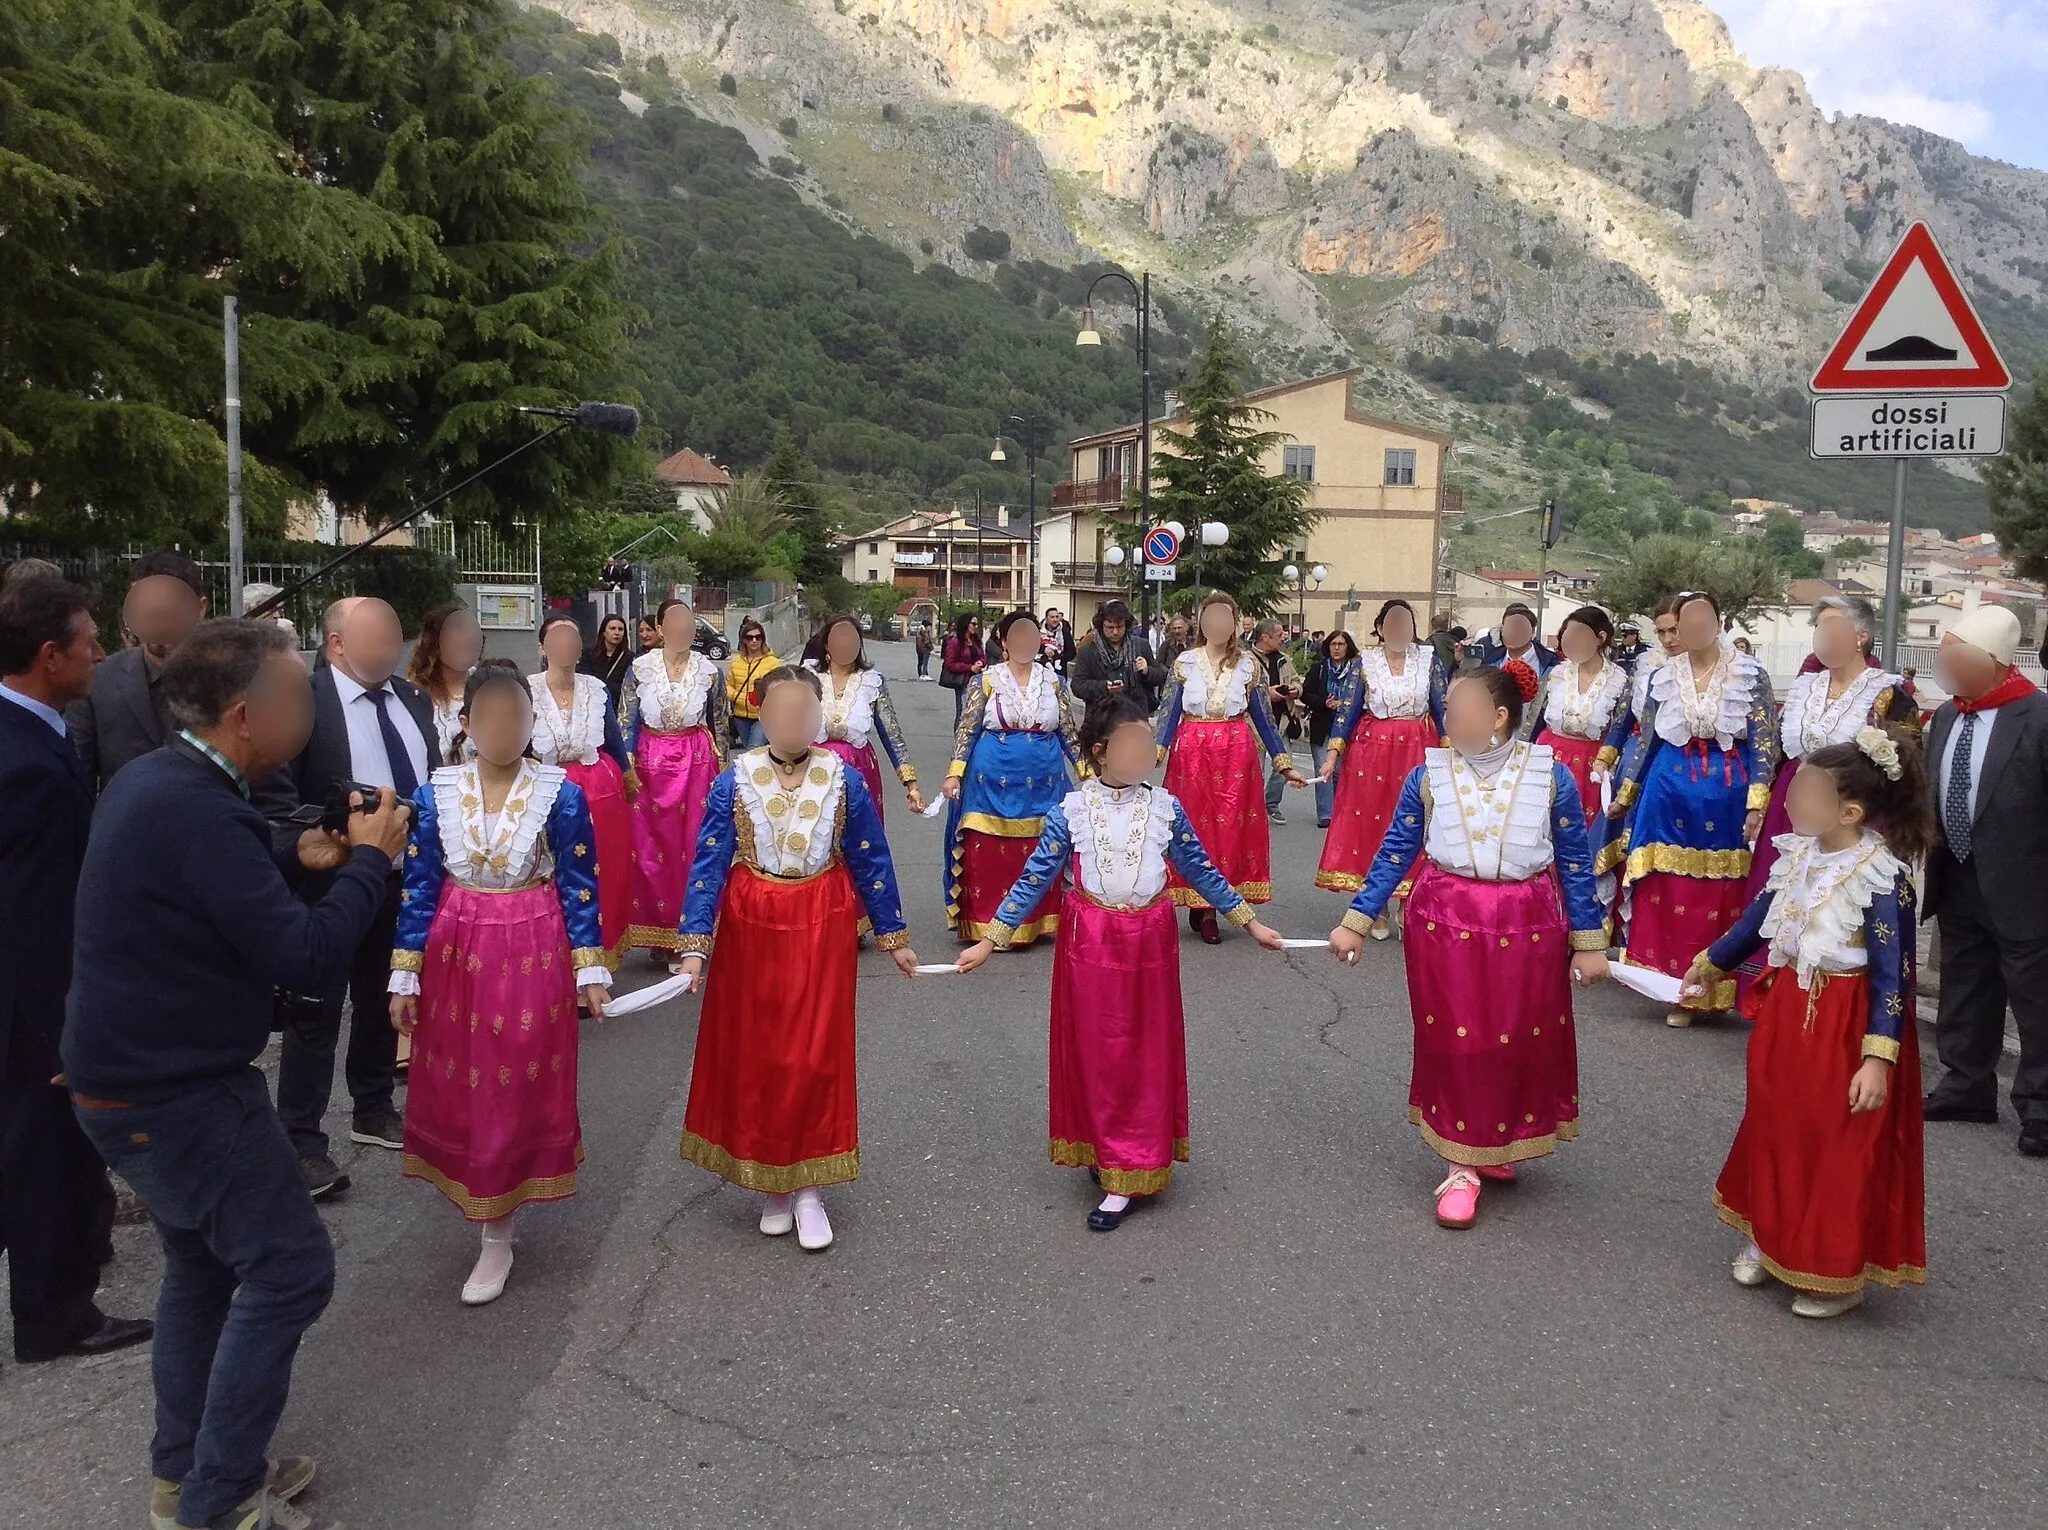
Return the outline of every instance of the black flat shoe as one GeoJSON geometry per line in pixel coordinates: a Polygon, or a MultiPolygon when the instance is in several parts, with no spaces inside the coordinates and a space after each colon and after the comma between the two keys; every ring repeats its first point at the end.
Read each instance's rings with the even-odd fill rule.
{"type": "Polygon", "coordinates": [[[1951,1101],[1939,1100],[1930,1093],[1923,1102],[1923,1119],[1930,1122],[1956,1122],[1972,1124],[1996,1124],[1999,1118],[1996,1107],[1974,1107],[1951,1101]]]}
{"type": "Polygon", "coordinates": [[[16,1360],[22,1363],[39,1363],[70,1357],[94,1357],[148,1342],[153,1336],[154,1326],[151,1320],[103,1317],[97,1327],[64,1345],[48,1350],[25,1350],[17,1345],[16,1360]]]}
{"type": "Polygon", "coordinates": [[[1116,1230],[1125,1216],[1137,1205],[1134,1199],[1122,1212],[1108,1211],[1099,1206],[1088,1212],[1087,1223],[1090,1230],[1106,1232],[1116,1230]]]}
{"type": "Polygon", "coordinates": [[[2023,1123],[2017,1142],[2018,1152],[2024,1156],[2036,1158],[2048,1158],[2048,1120],[2031,1120],[2023,1123]]]}

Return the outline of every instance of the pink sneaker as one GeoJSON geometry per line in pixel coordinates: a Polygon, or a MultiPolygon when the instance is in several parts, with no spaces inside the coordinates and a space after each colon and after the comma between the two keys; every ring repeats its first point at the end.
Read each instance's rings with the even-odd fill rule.
{"type": "Polygon", "coordinates": [[[1437,1187],[1436,1219],[1442,1227],[1459,1230],[1470,1228],[1475,1222],[1481,1182],[1471,1169],[1461,1166],[1453,1166],[1444,1182],[1437,1187]]]}
{"type": "Polygon", "coordinates": [[[1476,1172],[1481,1179],[1503,1183],[1515,1183],[1518,1177],[1517,1169],[1512,1163],[1477,1167],[1476,1172]]]}

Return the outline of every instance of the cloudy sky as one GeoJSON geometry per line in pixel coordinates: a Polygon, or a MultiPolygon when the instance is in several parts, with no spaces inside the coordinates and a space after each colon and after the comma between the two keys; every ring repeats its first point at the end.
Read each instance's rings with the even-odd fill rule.
{"type": "Polygon", "coordinates": [[[1869,114],[1918,126],[1959,140],[1977,154],[2048,170],[2048,0],[1707,0],[1727,21],[1737,46],[1753,64],[1793,68],[1802,73],[1822,110],[1869,114]]]}

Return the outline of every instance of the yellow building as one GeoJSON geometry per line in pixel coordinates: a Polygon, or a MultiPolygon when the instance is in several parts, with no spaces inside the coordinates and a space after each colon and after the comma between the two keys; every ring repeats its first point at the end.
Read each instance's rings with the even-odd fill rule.
{"type": "MultiPolygon", "coordinates": [[[[1398,596],[1412,602],[1425,624],[1436,599],[1439,536],[1444,515],[1458,513],[1458,492],[1444,485],[1444,470],[1453,445],[1452,437],[1364,414],[1352,402],[1357,369],[1251,392],[1243,400],[1271,417],[1259,424],[1284,439],[1273,447],[1267,471],[1301,477],[1311,485],[1307,503],[1320,517],[1301,547],[1289,550],[1290,560],[1306,571],[1321,565],[1328,573],[1320,587],[1305,579],[1297,604],[1306,629],[1366,628],[1381,601],[1398,596]],[[1348,594],[1362,608],[1353,616],[1343,613],[1348,594]]],[[[1103,554],[1116,543],[1111,523],[1132,520],[1123,503],[1137,456],[1138,428],[1133,425],[1071,441],[1071,477],[1053,489],[1051,506],[1037,526],[1039,604],[1066,606],[1076,624],[1086,626],[1100,603],[1128,592],[1130,570],[1108,564],[1103,554]]],[[[1154,422],[1152,449],[1155,460],[1166,450],[1159,432],[1170,420],[1154,422]]],[[[1192,563],[1192,546],[1181,552],[1182,563],[1192,563]]]]}

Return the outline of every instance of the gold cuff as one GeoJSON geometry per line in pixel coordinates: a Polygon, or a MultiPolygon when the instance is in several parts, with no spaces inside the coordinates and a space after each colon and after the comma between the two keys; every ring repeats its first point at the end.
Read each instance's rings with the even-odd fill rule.
{"type": "Polygon", "coordinates": [[[1373,927],[1373,921],[1355,909],[1347,909],[1340,922],[1341,927],[1361,935],[1369,935],[1373,927]]]}
{"type": "Polygon", "coordinates": [[[1257,921],[1257,912],[1249,902],[1241,902],[1225,916],[1226,920],[1235,927],[1244,928],[1257,921]]]}
{"type": "Polygon", "coordinates": [[[1290,755],[1284,751],[1272,758],[1272,769],[1276,772],[1283,774],[1292,772],[1294,768],[1290,755]]]}
{"type": "Polygon", "coordinates": [[[905,764],[898,767],[897,773],[900,782],[906,786],[915,786],[919,780],[915,765],[905,764]]]}
{"type": "Polygon", "coordinates": [[[637,794],[641,787],[641,782],[636,769],[629,765],[624,773],[622,783],[625,790],[632,793],[637,794]]]}
{"type": "Polygon", "coordinates": [[[911,941],[907,928],[876,937],[877,948],[885,952],[906,948],[911,941]]]}
{"type": "Polygon", "coordinates": [[[1765,811],[1769,808],[1771,796],[1771,786],[1763,783],[1754,783],[1748,789],[1746,804],[1748,811],[1765,811]]]}
{"type": "Polygon", "coordinates": [[[393,951],[391,959],[391,971],[422,972],[424,968],[425,951],[398,949],[393,951]]]}
{"type": "Polygon", "coordinates": [[[958,779],[964,777],[968,768],[966,759],[955,759],[950,763],[947,774],[947,779],[958,779]]]}
{"type": "Polygon", "coordinates": [[[1006,950],[1010,948],[1017,934],[1017,927],[996,921],[985,926],[986,933],[984,937],[996,948],[1006,950]]]}
{"type": "Polygon", "coordinates": [[[1604,927],[1594,930],[1575,930],[1570,933],[1570,945],[1573,952],[1605,952],[1609,945],[1608,933],[1604,927]]]}
{"type": "Polygon", "coordinates": [[[1632,779],[1623,783],[1615,794],[1615,802],[1625,807],[1633,804],[1639,793],[1638,782],[1632,779]]]}
{"type": "Polygon", "coordinates": [[[1619,761],[1619,751],[1612,746],[1604,746],[1597,751],[1592,763],[1594,767],[1610,771],[1619,761]]]}
{"type": "Polygon", "coordinates": [[[1159,745],[1156,749],[1155,765],[1164,764],[1168,759],[1170,752],[1170,747],[1166,745],[1159,745]]]}
{"type": "Polygon", "coordinates": [[[578,971],[595,967],[610,967],[609,954],[601,947],[577,948],[572,950],[572,967],[578,971]]]}
{"type": "Polygon", "coordinates": [[[1862,1043],[1862,1056],[1866,1058],[1877,1058],[1890,1063],[1896,1063],[1901,1055],[1902,1045],[1899,1039],[1866,1035],[1862,1043]]]}
{"type": "Polygon", "coordinates": [[[1337,754],[1342,754],[1348,746],[1346,738],[1333,736],[1326,741],[1325,748],[1326,753],[1337,754]]]}
{"type": "Polygon", "coordinates": [[[677,944],[675,948],[679,955],[696,955],[708,957],[712,949],[713,937],[706,935],[696,935],[682,934],[677,937],[677,944]]]}

